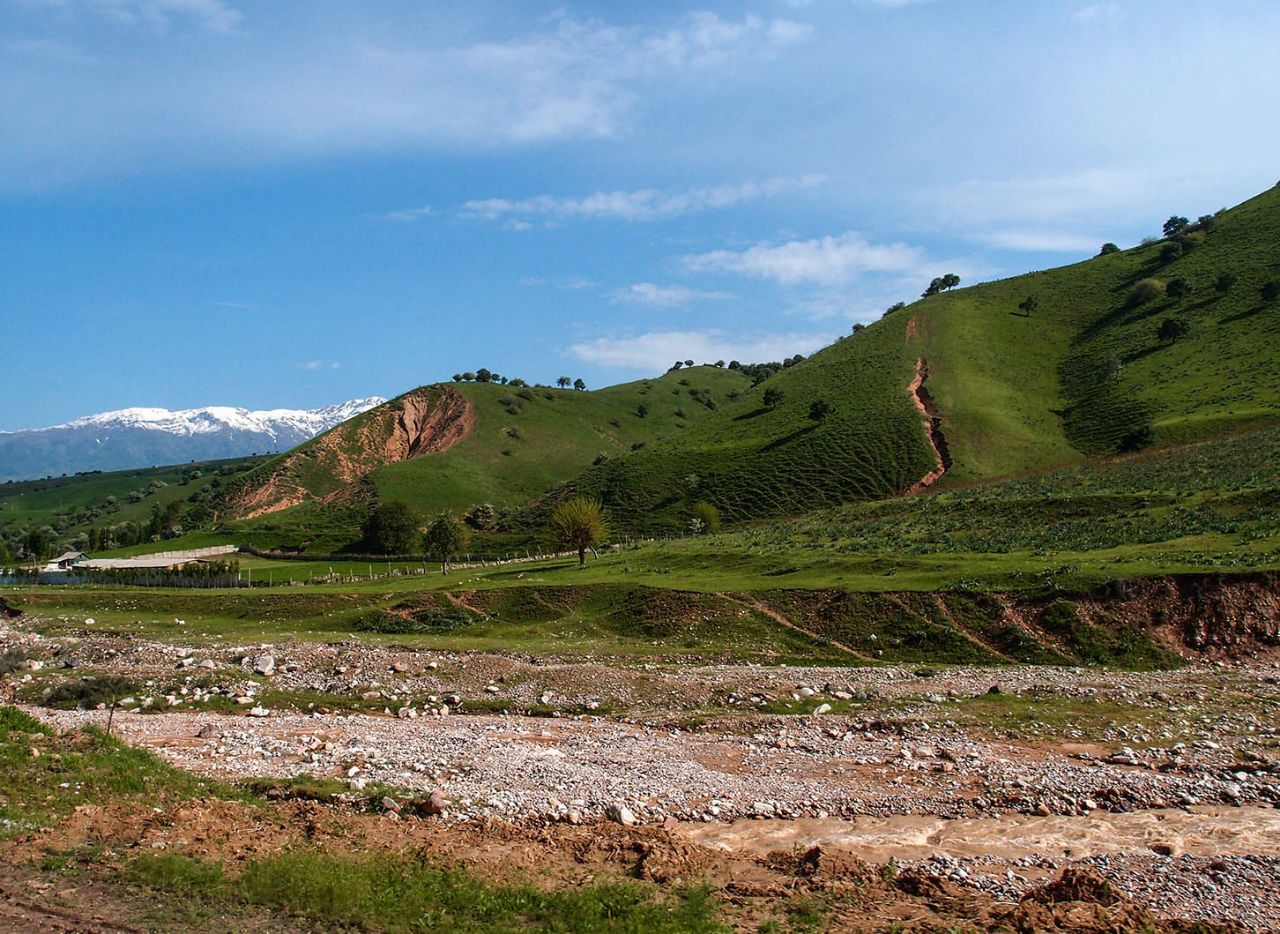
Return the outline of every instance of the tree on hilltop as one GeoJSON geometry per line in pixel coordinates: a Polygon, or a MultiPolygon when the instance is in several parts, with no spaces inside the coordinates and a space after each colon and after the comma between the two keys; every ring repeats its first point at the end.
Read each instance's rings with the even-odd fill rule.
{"type": "Polygon", "coordinates": [[[557,378],[556,385],[561,388],[567,388],[573,382],[569,376],[561,376],[557,378]]]}

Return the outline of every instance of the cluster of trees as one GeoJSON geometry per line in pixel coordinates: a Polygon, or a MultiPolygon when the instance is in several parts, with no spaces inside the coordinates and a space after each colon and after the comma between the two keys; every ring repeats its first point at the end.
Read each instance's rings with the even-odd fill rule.
{"type": "Polygon", "coordinates": [[[960,284],[961,280],[959,276],[953,273],[949,273],[942,276],[933,278],[929,285],[923,293],[921,297],[928,297],[951,289],[956,287],[960,284]]]}
{"type": "Polygon", "coordinates": [[[574,389],[580,391],[586,390],[587,386],[586,382],[580,378],[575,379],[568,376],[562,376],[557,378],[556,385],[560,388],[569,388],[570,384],[574,389]]]}
{"type": "Polygon", "coordinates": [[[778,362],[744,364],[736,360],[729,361],[728,369],[740,372],[751,380],[752,385],[755,386],[784,369],[790,368],[806,359],[803,354],[797,354],[778,362]]]}
{"type": "MultiPolygon", "coordinates": [[[[362,526],[365,546],[375,553],[391,555],[423,554],[440,563],[442,573],[448,573],[449,566],[469,543],[470,528],[485,528],[496,516],[491,505],[485,504],[471,508],[463,522],[446,513],[441,513],[421,532],[418,519],[404,502],[390,501],[379,505],[371,511],[362,526]]],[[[576,550],[581,564],[585,564],[586,553],[608,537],[608,525],[600,499],[579,496],[563,502],[553,511],[548,522],[548,533],[557,546],[576,550]]],[[[712,506],[697,511],[708,531],[719,525],[719,516],[712,506]]]]}
{"type": "Polygon", "coordinates": [[[520,378],[509,378],[482,367],[473,372],[469,371],[461,373],[455,373],[452,377],[453,382],[469,382],[492,383],[504,385],[527,386],[527,382],[520,378]]]}

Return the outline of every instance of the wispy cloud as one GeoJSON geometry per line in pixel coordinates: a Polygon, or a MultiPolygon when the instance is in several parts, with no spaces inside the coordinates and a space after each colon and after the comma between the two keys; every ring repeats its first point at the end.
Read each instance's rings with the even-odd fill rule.
{"type": "Polygon", "coordinates": [[[1078,8],[1073,15],[1076,20],[1085,23],[1095,23],[1119,19],[1122,14],[1120,4],[1113,2],[1102,2],[1089,4],[1078,8]]]}
{"type": "Polygon", "coordinates": [[[540,277],[525,277],[520,279],[518,284],[525,287],[536,287],[547,286],[563,290],[579,291],[595,287],[596,283],[588,278],[576,276],[564,277],[540,277]]]}
{"type": "Polygon", "coordinates": [[[216,300],[211,303],[218,307],[235,310],[250,310],[258,308],[258,305],[241,301],[225,300],[216,300]]]}
{"type": "Polygon", "coordinates": [[[711,329],[657,331],[625,336],[605,337],[571,345],[567,352],[576,359],[602,366],[650,373],[664,370],[676,360],[693,359],[698,362],[711,362],[736,359],[746,363],[779,360],[797,353],[809,354],[831,342],[833,335],[796,332],[746,335],[711,329]]]}
{"type": "Polygon", "coordinates": [[[336,370],[340,368],[340,363],[336,362],[327,362],[320,360],[311,360],[296,364],[297,368],[309,371],[336,370]]]}
{"type": "Polygon", "coordinates": [[[243,13],[221,0],[36,0],[38,5],[64,16],[83,13],[99,16],[120,25],[165,32],[174,27],[175,23],[185,22],[210,32],[225,33],[233,30],[243,21],[243,13]]]}
{"type": "Polygon", "coordinates": [[[226,0],[26,0],[18,13],[39,29],[89,15],[163,32],[192,24],[205,33],[234,33],[245,38],[232,48],[193,43],[177,57],[161,44],[140,45],[107,37],[86,41],[78,29],[70,36],[75,43],[109,53],[72,62],[56,46],[27,47],[20,63],[5,74],[6,86],[31,89],[0,111],[0,187],[39,187],[119,171],[332,154],[489,149],[546,141],[617,137],[632,130],[641,106],[717,75],[749,75],[744,67],[774,59],[808,39],[809,27],[787,19],[696,13],[668,17],[661,26],[621,26],[559,14],[543,18],[533,28],[503,28],[503,38],[394,29],[407,19],[385,14],[348,31],[351,18],[318,9],[312,28],[287,29],[274,20],[256,31],[241,28],[242,14],[226,0]],[[66,118],[50,122],[53,111],[66,118]]]}
{"type": "Polygon", "coordinates": [[[495,198],[466,201],[459,212],[468,217],[494,221],[498,220],[515,221],[538,218],[556,221],[581,220],[656,221],[716,209],[725,209],[741,203],[817,186],[824,181],[820,175],[805,175],[672,191],[649,189],[626,191],[597,192],[583,197],[562,197],[543,194],[519,200],[495,198]]]}
{"type": "Polygon", "coordinates": [[[652,307],[675,307],[684,306],[697,301],[729,300],[732,296],[725,292],[700,290],[682,285],[660,285],[646,282],[633,284],[611,291],[610,300],[617,304],[637,304],[652,307]]]}
{"type": "Polygon", "coordinates": [[[929,265],[921,249],[902,243],[881,245],[872,243],[856,232],[850,231],[839,235],[807,240],[796,240],[780,243],[762,242],[740,251],[722,250],[687,256],[683,260],[686,269],[696,272],[723,272],[772,280],[784,284],[816,284],[829,286],[849,283],[865,273],[904,273],[921,271],[929,265]]]}
{"type": "Polygon", "coordinates": [[[1085,253],[1096,250],[1103,240],[1099,238],[1067,231],[1048,229],[999,229],[980,234],[976,238],[979,242],[1001,249],[1032,252],[1085,253]]]}
{"type": "Polygon", "coordinates": [[[435,212],[431,206],[420,206],[422,207],[391,211],[383,215],[383,218],[390,221],[403,222],[412,222],[433,215],[435,212]]]}

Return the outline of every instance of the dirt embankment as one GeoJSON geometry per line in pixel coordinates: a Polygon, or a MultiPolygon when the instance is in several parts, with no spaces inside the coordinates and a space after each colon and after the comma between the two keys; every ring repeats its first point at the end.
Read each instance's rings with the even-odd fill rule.
{"type": "Polygon", "coordinates": [[[943,477],[952,465],[952,461],[947,440],[942,430],[942,418],[930,392],[925,384],[929,376],[928,363],[922,358],[918,358],[915,367],[915,375],[908,387],[908,393],[914,405],[921,415],[926,438],[933,453],[935,466],[906,491],[906,495],[919,494],[943,477]]]}
{"type": "Polygon", "coordinates": [[[375,469],[423,455],[445,451],[465,438],[474,426],[474,412],[466,397],[450,386],[432,386],[413,391],[323,435],[312,444],[291,453],[267,475],[241,492],[231,506],[231,514],[238,519],[250,519],[314,500],[329,502],[351,498],[363,479],[375,469]]]}
{"type": "MultiPolygon", "coordinates": [[[[761,853],[727,850],[696,843],[672,829],[613,825],[526,827],[489,821],[463,825],[405,815],[389,817],[306,801],[273,802],[258,807],[206,798],[157,808],[123,803],[84,806],[47,836],[19,841],[9,852],[35,859],[52,845],[67,849],[106,839],[121,853],[178,853],[220,862],[234,875],[250,861],[291,850],[343,856],[406,853],[443,865],[459,866],[496,884],[529,884],[552,889],[598,882],[627,882],[656,891],[703,883],[725,922],[734,930],[754,931],[805,906],[821,902],[829,929],[856,932],[895,930],[944,931],[962,929],[1026,931],[1239,931],[1238,925],[1182,922],[1179,907],[1156,914],[1091,867],[1076,864],[1025,888],[1020,896],[1003,899],[958,883],[925,865],[898,870],[873,864],[840,847],[784,848],[761,853]]],[[[103,888],[101,868],[62,893],[64,904],[52,910],[46,901],[9,895],[21,880],[12,872],[0,873],[7,918],[20,930],[135,930],[106,918],[134,919],[140,912],[123,900],[128,894],[103,888]],[[50,921],[81,923],[49,928],[50,921]]]]}

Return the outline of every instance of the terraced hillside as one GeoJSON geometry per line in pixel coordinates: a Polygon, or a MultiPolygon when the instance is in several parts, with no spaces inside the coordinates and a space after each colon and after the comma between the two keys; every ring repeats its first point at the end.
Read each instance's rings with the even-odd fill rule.
{"type": "Polygon", "coordinates": [[[682,430],[706,417],[733,392],[750,384],[739,372],[709,366],[687,369],[658,378],[591,391],[463,383],[423,386],[372,410],[261,466],[222,497],[223,518],[248,523],[250,527],[309,525],[347,505],[362,507],[374,499],[405,502],[423,516],[442,510],[458,512],[485,501],[499,508],[520,504],[592,465],[682,430]]]}
{"type": "Polygon", "coordinates": [[[1280,277],[1280,191],[1279,186],[1180,235],[1067,266],[923,298],[771,378],[682,436],[588,471],[570,488],[603,496],[619,523],[630,529],[671,530],[685,525],[693,503],[706,500],[733,521],[792,514],[852,501],[893,496],[929,486],[996,477],[1280,420],[1280,302],[1263,298],[1264,284],[1280,277]]]}

